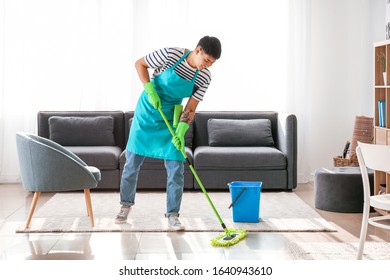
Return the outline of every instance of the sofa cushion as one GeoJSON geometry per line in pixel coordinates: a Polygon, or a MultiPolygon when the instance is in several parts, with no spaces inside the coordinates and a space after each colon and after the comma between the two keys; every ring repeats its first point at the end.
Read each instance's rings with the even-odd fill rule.
{"type": "Polygon", "coordinates": [[[50,139],[64,146],[115,146],[114,129],[114,121],[113,117],[109,116],[83,117],[69,117],[53,116],[49,118],[49,123],[50,139]]]}
{"type": "Polygon", "coordinates": [[[119,169],[119,158],[122,151],[120,147],[114,146],[66,146],[66,148],[73,152],[78,156],[86,163],[89,165],[94,166],[101,170],[108,170],[119,169]]]}
{"type": "Polygon", "coordinates": [[[207,124],[209,144],[211,146],[274,146],[274,141],[272,137],[271,126],[271,121],[268,119],[249,119],[245,120],[233,119],[209,119],[207,124]]]}
{"type": "Polygon", "coordinates": [[[204,170],[282,170],[287,168],[287,162],[285,156],[281,151],[273,147],[216,147],[203,146],[195,148],[194,157],[195,169],[204,170]]]}

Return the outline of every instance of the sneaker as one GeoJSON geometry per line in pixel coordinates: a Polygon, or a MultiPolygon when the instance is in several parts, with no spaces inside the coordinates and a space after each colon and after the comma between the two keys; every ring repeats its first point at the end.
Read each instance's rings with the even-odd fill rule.
{"type": "Polygon", "coordinates": [[[169,216],[168,219],[168,223],[170,228],[176,231],[184,230],[185,227],[182,225],[178,218],[178,216],[169,216]]]}
{"type": "Polygon", "coordinates": [[[131,209],[131,206],[122,205],[120,211],[116,217],[115,222],[116,224],[120,224],[125,223],[127,222],[127,218],[129,213],[131,209]]]}

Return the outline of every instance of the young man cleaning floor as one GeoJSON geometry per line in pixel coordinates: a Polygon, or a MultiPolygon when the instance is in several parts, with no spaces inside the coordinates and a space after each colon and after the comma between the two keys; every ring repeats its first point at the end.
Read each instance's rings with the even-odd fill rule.
{"type": "Polygon", "coordinates": [[[183,48],[164,48],[153,52],[139,59],[135,64],[138,75],[145,88],[138,101],[135,111],[126,148],[126,161],[122,175],[120,187],[120,200],[121,208],[115,220],[116,223],[126,223],[130,211],[135,202],[138,174],[145,157],[149,157],[163,159],[167,173],[167,206],[165,217],[167,217],[169,226],[174,230],[183,230],[184,227],[179,220],[179,216],[184,184],[184,159],[181,151],[185,145],[184,137],[194,117],[198,103],[202,100],[211,81],[211,75],[209,69],[221,55],[221,42],[215,37],[206,36],[201,38],[193,52],[183,48]],[[161,109],[172,125],[175,105],[180,104],[184,98],[189,98],[187,103],[180,117],[180,121],[177,126],[174,137],[172,137],[158,110],[161,109]],[[155,69],[151,80],[150,78],[148,68],[155,69]]]}

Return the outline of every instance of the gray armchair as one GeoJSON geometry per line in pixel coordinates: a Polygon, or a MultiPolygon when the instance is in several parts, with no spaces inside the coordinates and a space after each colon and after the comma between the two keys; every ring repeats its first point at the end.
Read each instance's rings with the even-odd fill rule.
{"type": "Polygon", "coordinates": [[[74,154],[60,145],[48,139],[27,133],[16,133],[16,140],[22,181],[24,188],[28,191],[34,192],[33,200],[26,224],[25,228],[29,227],[33,214],[41,192],[58,192],[84,190],[87,210],[92,226],[94,226],[94,222],[90,192],[90,188],[96,188],[101,178],[100,170],[95,167],[89,166],[74,154]]]}

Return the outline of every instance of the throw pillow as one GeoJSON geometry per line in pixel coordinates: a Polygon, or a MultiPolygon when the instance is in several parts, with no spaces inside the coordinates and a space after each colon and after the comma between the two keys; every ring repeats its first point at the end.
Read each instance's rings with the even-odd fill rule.
{"type": "Polygon", "coordinates": [[[85,117],[69,117],[53,116],[49,118],[49,125],[50,139],[64,146],[115,146],[114,129],[114,121],[113,117],[109,116],[85,117]]]}
{"type": "Polygon", "coordinates": [[[245,120],[231,119],[209,119],[207,124],[208,130],[209,145],[212,146],[273,146],[274,142],[271,129],[271,121],[268,119],[249,119],[245,120]]]}

